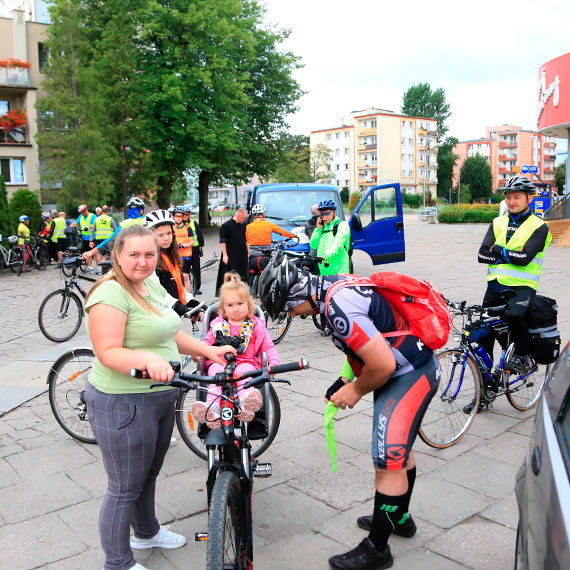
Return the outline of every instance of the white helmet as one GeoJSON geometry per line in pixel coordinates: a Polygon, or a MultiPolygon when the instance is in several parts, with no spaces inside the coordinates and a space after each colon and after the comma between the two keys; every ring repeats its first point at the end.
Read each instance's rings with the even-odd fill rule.
{"type": "Polygon", "coordinates": [[[135,196],[132,196],[128,198],[127,203],[127,208],[131,208],[144,209],[145,207],[144,201],[135,196]]]}
{"type": "Polygon", "coordinates": [[[252,214],[255,215],[264,214],[266,211],[265,206],[262,204],[255,204],[252,208],[252,214]]]}
{"type": "Polygon", "coordinates": [[[171,214],[166,210],[156,210],[149,213],[145,216],[145,226],[149,228],[153,228],[157,226],[167,224],[174,225],[175,222],[171,214]]]}
{"type": "Polygon", "coordinates": [[[18,239],[18,237],[13,235],[14,236],[9,236],[7,239],[10,244],[14,244],[17,243],[18,239]]]}

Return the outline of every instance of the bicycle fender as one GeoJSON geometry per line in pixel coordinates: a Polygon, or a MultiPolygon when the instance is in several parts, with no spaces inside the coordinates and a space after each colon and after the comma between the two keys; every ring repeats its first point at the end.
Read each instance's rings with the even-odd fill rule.
{"type": "Polygon", "coordinates": [[[65,352],[54,362],[50,369],[46,380],[46,384],[49,384],[52,376],[57,365],[63,360],[67,358],[70,353],[74,353],[77,350],[92,350],[92,347],[76,347],[65,352]]]}
{"type": "Polygon", "coordinates": [[[228,438],[222,429],[216,429],[210,431],[206,436],[204,440],[205,445],[210,445],[217,446],[226,444],[229,441],[228,438]]]}

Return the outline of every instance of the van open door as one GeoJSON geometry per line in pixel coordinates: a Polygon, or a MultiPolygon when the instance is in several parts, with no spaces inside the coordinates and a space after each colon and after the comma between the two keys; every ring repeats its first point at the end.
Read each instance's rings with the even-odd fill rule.
{"type": "Polygon", "coordinates": [[[374,265],[405,261],[405,245],[402,203],[399,182],[370,188],[365,194],[349,219],[353,240],[353,247],[368,253],[374,265]]]}

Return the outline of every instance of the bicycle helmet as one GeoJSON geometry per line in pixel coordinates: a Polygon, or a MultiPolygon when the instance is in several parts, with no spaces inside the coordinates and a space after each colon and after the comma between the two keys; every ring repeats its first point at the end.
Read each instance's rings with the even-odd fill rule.
{"type": "Polygon", "coordinates": [[[176,213],[184,214],[185,210],[183,206],[175,206],[172,211],[172,214],[178,214],[176,213]]]}
{"type": "Polygon", "coordinates": [[[184,213],[190,213],[191,209],[190,205],[184,205],[182,208],[184,213]]]}
{"type": "Polygon", "coordinates": [[[287,300],[289,290],[293,284],[295,284],[298,278],[299,270],[297,266],[288,259],[284,254],[280,256],[276,256],[271,260],[262,273],[259,280],[259,289],[260,299],[263,306],[268,312],[272,319],[276,319],[283,309],[287,300]]]}
{"type": "Polygon", "coordinates": [[[174,225],[175,223],[173,218],[171,214],[166,210],[156,210],[151,212],[146,215],[144,223],[146,227],[151,228],[166,224],[174,225]]]}
{"type": "Polygon", "coordinates": [[[262,204],[254,204],[251,211],[252,213],[252,215],[257,215],[264,214],[266,211],[265,206],[262,204]]]}
{"type": "Polygon", "coordinates": [[[22,215],[19,217],[19,221],[22,222],[24,222],[29,220],[29,217],[26,215],[22,215]]]}
{"type": "Polygon", "coordinates": [[[42,219],[44,219],[44,220],[50,217],[51,216],[50,212],[47,211],[42,213],[42,219]]]}
{"type": "Polygon", "coordinates": [[[78,213],[82,213],[82,212],[87,210],[88,208],[86,204],[83,204],[78,207],[78,213]]]}
{"type": "Polygon", "coordinates": [[[12,244],[16,244],[18,241],[18,237],[13,235],[7,238],[8,243],[12,244]]]}
{"type": "Polygon", "coordinates": [[[530,194],[533,194],[535,190],[535,187],[531,180],[525,177],[521,176],[515,176],[508,178],[503,187],[503,192],[516,191],[526,192],[530,194]]]}
{"type": "Polygon", "coordinates": [[[336,210],[337,208],[336,204],[333,200],[327,199],[329,200],[323,200],[319,202],[318,206],[318,210],[336,210]]]}
{"type": "Polygon", "coordinates": [[[128,198],[127,203],[127,208],[131,208],[144,209],[145,207],[144,201],[135,196],[132,196],[128,198]]]}

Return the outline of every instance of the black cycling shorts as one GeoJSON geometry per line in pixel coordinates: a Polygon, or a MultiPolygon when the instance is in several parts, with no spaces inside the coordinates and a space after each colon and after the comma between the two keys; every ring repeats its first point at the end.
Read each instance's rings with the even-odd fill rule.
{"type": "Polygon", "coordinates": [[[372,456],[375,467],[385,470],[401,470],[405,468],[422,420],[426,410],[439,385],[440,369],[435,353],[433,357],[422,367],[391,379],[384,385],[374,392],[374,408],[372,442],[372,456]]]}

